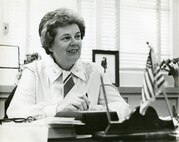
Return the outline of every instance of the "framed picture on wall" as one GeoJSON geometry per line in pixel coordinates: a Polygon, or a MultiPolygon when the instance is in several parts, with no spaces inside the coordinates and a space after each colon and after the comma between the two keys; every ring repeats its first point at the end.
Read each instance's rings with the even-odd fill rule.
{"type": "Polygon", "coordinates": [[[99,65],[103,67],[104,71],[104,73],[108,73],[110,76],[112,80],[114,85],[118,87],[119,85],[119,53],[118,51],[104,50],[98,50],[94,49],[93,51],[92,49],[92,61],[97,63],[99,65]]]}
{"type": "Polygon", "coordinates": [[[4,45],[0,44],[0,68],[3,69],[1,68],[6,69],[19,69],[20,65],[20,53],[19,46],[13,45],[4,45]]]}

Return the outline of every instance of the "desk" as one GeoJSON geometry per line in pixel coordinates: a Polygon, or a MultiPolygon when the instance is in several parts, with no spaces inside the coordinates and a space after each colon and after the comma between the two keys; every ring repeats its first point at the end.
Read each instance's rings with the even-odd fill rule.
{"type": "MultiPolygon", "coordinates": [[[[136,142],[136,140],[132,140],[134,141],[130,140],[132,141],[126,140],[127,141],[119,140],[115,140],[105,141],[101,141],[93,139],[85,139],[81,140],[67,140],[57,141],[59,140],[55,141],[47,141],[50,142],[136,142]]],[[[176,140],[167,140],[161,139],[163,140],[141,140],[138,142],[179,142],[179,139],[178,141],[176,140]]]]}
{"type": "Polygon", "coordinates": [[[66,139],[61,140],[55,139],[57,140],[48,140],[48,142],[138,142],[136,141],[143,142],[179,142],[179,139],[172,139],[174,140],[170,139],[157,139],[143,140],[122,140],[118,139],[118,140],[113,139],[109,140],[103,140],[105,139],[101,140],[94,138],[88,138],[86,139],[71,139],[73,140],[68,139],[64,140],[66,139]]]}
{"type": "MultiPolygon", "coordinates": [[[[47,135],[48,129],[45,129],[48,127],[44,127],[40,125],[37,128],[33,127],[32,128],[33,124],[31,126],[31,123],[15,123],[15,125],[14,126],[10,124],[8,128],[10,129],[4,129],[7,131],[3,131],[4,132],[3,135],[4,136],[9,138],[9,136],[14,137],[20,137],[20,141],[24,141],[25,138],[25,142],[37,142],[33,139],[32,141],[28,141],[27,139],[28,135],[30,139],[33,135],[34,138],[36,135],[40,134],[40,137],[43,141],[40,142],[46,142],[48,136],[47,135]],[[30,129],[25,129],[28,128],[28,125],[30,129]],[[26,128],[23,127],[26,126],[26,128]],[[16,125],[16,129],[15,127],[16,125]],[[18,131],[19,130],[21,131],[18,131]]],[[[48,139],[48,142],[137,142],[135,141],[144,142],[179,142],[179,137],[177,140],[171,137],[169,137],[165,135],[166,136],[161,138],[163,139],[134,139],[130,139],[121,140],[118,136],[118,138],[107,139],[94,137],[82,138],[75,138],[67,139],[69,138],[61,139],[62,138],[58,139],[59,138],[53,139],[48,139]]],[[[8,142],[1,139],[2,137],[2,131],[0,133],[0,140],[2,142],[8,142]]],[[[3,126],[4,125],[0,125],[1,126],[3,126]]],[[[79,137],[79,135],[76,136],[79,137]]],[[[38,125],[33,125],[36,126],[38,125]]],[[[36,141],[37,138],[35,139],[36,141]]],[[[3,127],[0,127],[1,128],[3,127]]],[[[1,130],[3,129],[0,129],[1,130]]]]}

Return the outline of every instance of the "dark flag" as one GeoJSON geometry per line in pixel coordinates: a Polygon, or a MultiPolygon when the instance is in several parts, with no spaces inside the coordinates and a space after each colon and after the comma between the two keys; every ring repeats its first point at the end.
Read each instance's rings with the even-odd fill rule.
{"type": "Polygon", "coordinates": [[[161,73],[160,67],[159,66],[155,60],[154,53],[153,49],[150,46],[150,49],[146,65],[146,68],[144,73],[144,77],[142,91],[142,99],[140,107],[140,113],[143,114],[145,113],[145,111],[151,102],[155,101],[156,97],[162,92],[165,87],[165,81],[164,77],[161,73]]]}

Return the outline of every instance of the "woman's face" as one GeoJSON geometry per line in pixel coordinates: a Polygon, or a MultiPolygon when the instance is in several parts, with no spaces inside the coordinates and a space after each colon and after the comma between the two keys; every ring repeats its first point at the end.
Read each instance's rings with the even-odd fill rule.
{"type": "Polygon", "coordinates": [[[56,29],[57,34],[55,38],[51,48],[49,49],[52,53],[53,57],[58,65],[62,68],[66,70],[69,70],[72,66],[79,58],[81,54],[81,48],[82,44],[81,37],[81,33],[77,24],[70,24],[72,25],[63,26],[65,27],[60,27],[56,29]]]}

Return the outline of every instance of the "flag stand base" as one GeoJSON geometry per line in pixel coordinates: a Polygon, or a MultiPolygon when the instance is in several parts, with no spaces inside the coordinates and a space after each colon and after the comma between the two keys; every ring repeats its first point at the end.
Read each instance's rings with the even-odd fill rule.
{"type": "Polygon", "coordinates": [[[118,122],[111,122],[108,126],[105,131],[96,133],[95,136],[99,138],[113,138],[128,139],[132,138],[133,139],[139,139],[143,138],[142,139],[148,138],[146,139],[153,138],[164,138],[164,137],[169,135],[173,130],[174,132],[175,127],[172,120],[163,120],[159,119],[156,110],[152,107],[150,105],[146,111],[145,115],[141,115],[139,112],[139,107],[136,108],[131,114],[129,118],[120,123],[118,122]]]}

